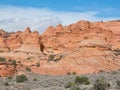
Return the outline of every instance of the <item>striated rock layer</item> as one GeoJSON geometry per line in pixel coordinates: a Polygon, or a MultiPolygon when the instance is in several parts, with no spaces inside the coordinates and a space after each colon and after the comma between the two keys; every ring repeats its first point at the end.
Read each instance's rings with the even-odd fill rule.
{"type": "MultiPolygon", "coordinates": [[[[65,74],[68,72],[75,72],[79,74],[95,73],[105,71],[111,71],[120,69],[120,31],[119,29],[120,25],[120,21],[118,20],[119,21],[99,22],[79,21],[79,22],[72,24],[68,26],[63,26],[60,24],[55,27],[52,26],[48,27],[46,31],[41,35],[36,31],[35,32],[31,32],[30,28],[28,26],[24,32],[19,31],[15,33],[8,33],[2,30],[0,30],[0,56],[17,60],[15,61],[20,61],[22,62],[20,63],[24,65],[23,69],[25,67],[30,67],[34,73],[35,72],[42,74],[47,74],[58,75],[65,74]],[[40,66],[37,66],[39,62],[40,66]]],[[[21,68],[17,68],[19,72],[19,70],[21,68]]]]}

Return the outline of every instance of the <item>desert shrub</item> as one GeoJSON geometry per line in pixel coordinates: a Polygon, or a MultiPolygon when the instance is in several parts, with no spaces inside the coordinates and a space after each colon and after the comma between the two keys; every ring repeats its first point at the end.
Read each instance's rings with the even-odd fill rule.
{"type": "Polygon", "coordinates": [[[7,82],[4,83],[5,86],[9,86],[9,83],[7,82]]]}
{"type": "Polygon", "coordinates": [[[66,89],[69,88],[69,90],[80,90],[79,86],[75,83],[71,82],[67,82],[69,83],[66,83],[65,87],[66,89]]]}
{"type": "Polygon", "coordinates": [[[12,65],[16,66],[17,65],[15,60],[12,60],[12,65]]]}
{"type": "Polygon", "coordinates": [[[49,54],[48,61],[54,61],[54,55],[52,53],[50,56],[49,54]]]}
{"type": "Polygon", "coordinates": [[[67,72],[67,75],[71,75],[71,72],[67,72]]]}
{"type": "Polygon", "coordinates": [[[9,80],[11,80],[13,78],[10,76],[6,78],[9,80]]]}
{"type": "Polygon", "coordinates": [[[35,79],[34,77],[33,81],[37,81],[36,77],[35,79]]]}
{"type": "Polygon", "coordinates": [[[102,77],[101,79],[97,79],[95,82],[94,86],[95,90],[108,90],[110,86],[110,84],[103,79],[102,77]]]}
{"type": "Polygon", "coordinates": [[[1,57],[0,58],[0,62],[5,62],[7,60],[5,58],[1,57]]]}
{"type": "Polygon", "coordinates": [[[31,72],[31,69],[27,67],[25,70],[31,72]]]}
{"type": "Polygon", "coordinates": [[[40,63],[37,62],[36,65],[38,67],[40,67],[40,63]]]}
{"type": "Polygon", "coordinates": [[[11,62],[11,59],[9,59],[8,62],[11,62]]]}
{"type": "Polygon", "coordinates": [[[16,82],[21,83],[28,80],[26,76],[22,74],[23,75],[16,76],[16,82]]]}
{"type": "Polygon", "coordinates": [[[69,88],[75,83],[69,82],[68,82],[65,84],[65,88],[69,88]]]}
{"type": "Polygon", "coordinates": [[[75,79],[75,83],[89,85],[87,84],[91,84],[90,83],[87,77],[81,77],[77,76],[75,79]]]}
{"type": "Polygon", "coordinates": [[[27,87],[26,86],[24,90],[31,90],[31,89],[27,87]]]}
{"type": "MultiPolygon", "coordinates": [[[[70,88],[69,90],[81,90],[78,85],[73,84],[70,88]]],[[[83,89],[82,88],[82,90],[83,90],[83,89]]]]}
{"type": "Polygon", "coordinates": [[[119,87],[120,85],[120,81],[118,81],[120,80],[116,81],[116,83],[119,87]]]}
{"type": "Polygon", "coordinates": [[[113,74],[117,74],[117,72],[115,71],[113,71],[109,73],[113,74]]]}
{"type": "Polygon", "coordinates": [[[76,74],[75,70],[72,74],[75,75],[76,75],[76,74]]]}

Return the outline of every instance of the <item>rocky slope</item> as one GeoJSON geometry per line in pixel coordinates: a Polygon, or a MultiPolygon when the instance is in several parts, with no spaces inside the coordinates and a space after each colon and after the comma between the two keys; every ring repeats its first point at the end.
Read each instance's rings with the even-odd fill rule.
{"type": "Polygon", "coordinates": [[[47,74],[58,75],[65,74],[68,72],[76,72],[79,74],[91,73],[95,73],[105,71],[111,71],[116,70],[120,68],[120,31],[119,29],[120,25],[120,21],[99,22],[79,21],[79,22],[72,24],[68,26],[63,26],[60,24],[55,27],[50,26],[41,36],[36,30],[35,32],[31,32],[30,28],[28,26],[24,32],[19,31],[15,33],[8,33],[2,30],[0,30],[0,56],[16,60],[17,62],[21,62],[22,66],[19,65],[16,67],[18,72],[17,73],[27,67],[31,68],[33,72],[36,72],[42,74],[47,74]],[[40,64],[38,67],[38,63],[40,64]]]}

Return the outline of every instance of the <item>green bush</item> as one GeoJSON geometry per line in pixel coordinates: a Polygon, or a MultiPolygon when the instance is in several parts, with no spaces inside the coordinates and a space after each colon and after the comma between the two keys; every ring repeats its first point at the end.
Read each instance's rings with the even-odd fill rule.
{"type": "Polygon", "coordinates": [[[17,76],[16,78],[16,82],[21,83],[28,80],[26,76],[22,74],[22,75],[17,76]]]}
{"type": "Polygon", "coordinates": [[[75,84],[77,83],[69,82],[67,83],[66,83],[65,87],[66,89],[69,88],[69,90],[80,90],[79,86],[77,85],[75,84]]]}
{"type": "Polygon", "coordinates": [[[27,67],[25,70],[31,72],[31,69],[27,67]]]}
{"type": "Polygon", "coordinates": [[[5,86],[9,86],[9,83],[7,82],[4,83],[5,86]]]}
{"type": "Polygon", "coordinates": [[[13,78],[10,76],[6,78],[9,80],[11,80],[13,78]]]}
{"type": "Polygon", "coordinates": [[[9,59],[8,62],[11,62],[11,59],[9,59]]]}
{"type": "Polygon", "coordinates": [[[6,62],[6,59],[2,57],[0,57],[0,62],[6,62]]]}
{"type": "Polygon", "coordinates": [[[86,90],[84,89],[80,89],[79,86],[74,84],[74,85],[71,86],[69,90],[86,90]]]}
{"type": "Polygon", "coordinates": [[[36,77],[35,79],[34,77],[33,81],[37,81],[36,77]]]}
{"type": "Polygon", "coordinates": [[[111,85],[102,78],[98,79],[95,81],[95,82],[94,86],[95,90],[108,90],[110,86],[111,85]]]}
{"type": "Polygon", "coordinates": [[[75,79],[75,83],[89,85],[87,84],[91,84],[90,83],[87,77],[81,77],[77,76],[75,79]]]}
{"type": "Polygon", "coordinates": [[[12,60],[12,65],[16,66],[17,65],[15,60],[12,60]]]}
{"type": "Polygon", "coordinates": [[[120,85],[120,81],[118,81],[120,80],[116,81],[116,83],[119,87],[120,85]]]}
{"type": "Polygon", "coordinates": [[[65,84],[65,88],[69,88],[75,83],[69,82],[68,82],[65,84]]]}
{"type": "Polygon", "coordinates": [[[36,65],[38,67],[40,67],[40,63],[37,62],[36,65]]]}

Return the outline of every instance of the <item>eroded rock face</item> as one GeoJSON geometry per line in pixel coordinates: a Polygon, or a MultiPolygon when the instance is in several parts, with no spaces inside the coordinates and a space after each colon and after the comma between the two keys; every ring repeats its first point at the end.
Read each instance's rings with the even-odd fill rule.
{"type": "Polygon", "coordinates": [[[25,32],[21,33],[20,36],[22,41],[21,45],[22,46],[18,48],[14,51],[18,51],[31,52],[35,52],[33,53],[37,52],[40,52],[40,49],[41,39],[40,35],[36,32],[31,33],[31,31],[29,30],[25,30],[25,32]]]}
{"type": "Polygon", "coordinates": [[[0,50],[1,52],[8,51],[9,51],[9,49],[6,44],[6,39],[5,38],[1,36],[0,39],[0,50]]]}
{"type": "Polygon", "coordinates": [[[34,73],[35,72],[42,74],[46,74],[58,75],[65,74],[68,72],[77,72],[78,74],[95,73],[102,71],[111,71],[119,69],[120,65],[119,58],[120,60],[120,53],[119,55],[120,45],[120,38],[119,30],[118,30],[120,22],[116,21],[112,22],[97,22],[93,23],[88,21],[79,21],[79,22],[72,24],[68,26],[64,26],[60,24],[55,27],[55,28],[51,26],[41,35],[40,36],[38,32],[31,32],[30,28],[28,26],[24,32],[19,31],[15,33],[7,33],[3,31],[0,31],[0,51],[6,53],[0,53],[0,56],[8,57],[13,58],[17,60],[21,60],[23,65],[31,67],[34,73]],[[47,62],[49,55],[62,55],[62,58],[56,62],[53,61],[47,62]],[[40,67],[33,66],[39,61],[40,63],[40,67]],[[118,32],[116,34],[114,30],[118,32]],[[115,52],[116,49],[119,52],[115,52]],[[112,26],[111,28],[108,26],[112,26]]]}
{"type": "Polygon", "coordinates": [[[102,22],[104,21],[100,22],[98,22],[92,23],[95,25],[104,29],[108,29],[112,31],[112,32],[116,34],[120,34],[120,29],[119,31],[120,25],[120,21],[118,20],[113,20],[115,21],[102,22]]]}
{"type": "Polygon", "coordinates": [[[6,45],[11,51],[16,49],[20,47],[21,47],[22,41],[21,36],[20,38],[19,34],[13,34],[9,36],[6,40],[6,45]]]}
{"type": "Polygon", "coordinates": [[[55,28],[53,26],[49,26],[45,32],[42,34],[45,36],[51,36],[55,34],[55,28]]]}
{"type": "Polygon", "coordinates": [[[1,46],[0,51],[4,51],[2,52],[7,51],[17,51],[32,52],[40,52],[41,40],[41,38],[38,32],[31,32],[30,28],[28,26],[24,32],[21,32],[11,33],[5,37],[5,33],[3,32],[1,32],[0,41],[0,48],[1,46]]]}
{"type": "Polygon", "coordinates": [[[119,40],[118,40],[117,36],[120,36],[118,35],[116,36],[111,30],[102,28],[97,26],[90,22],[86,21],[80,21],[74,24],[72,24],[68,26],[63,27],[61,24],[59,25],[55,28],[52,27],[51,29],[48,29],[44,32],[47,32],[46,36],[44,33],[42,36],[42,40],[44,44],[45,42],[45,50],[46,52],[50,51],[52,52],[63,53],[65,51],[71,51],[69,52],[73,51],[79,47],[84,46],[100,46],[105,47],[112,46],[111,49],[120,48],[117,45],[119,44],[119,40]],[[51,36],[51,32],[53,34],[54,32],[54,35],[51,36]],[[115,38],[117,38],[118,41],[117,42],[115,38]],[[114,41],[113,39],[114,37],[114,41]]]}
{"type": "Polygon", "coordinates": [[[16,72],[16,68],[12,65],[11,64],[6,62],[4,63],[0,62],[0,76],[3,77],[14,75],[16,72]]]}
{"type": "MultiPolygon", "coordinates": [[[[44,70],[47,68],[48,71],[46,72],[49,74],[64,74],[68,71],[71,72],[75,71],[80,74],[91,73],[96,73],[102,71],[111,71],[116,70],[118,69],[120,65],[118,64],[116,65],[115,63],[119,63],[119,61],[115,61],[115,62],[112,60],[119,60],[119,55],[117,56],[115,55],[113,50],[118,49],[118,50],[120,49],[119,45],[120,45],[119,39],[120,35],[118,34],[116,35],[112,30],[108,28],[104,28],[97,24],[86,21],[80,21],[76,23],[68,26],[63,27],[62,25],[58,25],[54,30],[51,29],[49,34],[49,30],[45,31],[46,33],[47,31],[47,35],[42,34],[42,40],[45,46],[45,53],[61,54],[61,52],[64,56],[60,62],[56,64],[57,63],[52,62],[52,64],[46,63],[42,63],[41,68],[40,70],[45,74],[44,70]],[[51,35],[51,31],[54,31],[54,35],[52,37],[51,35]]],[[[108,26],[109,24],[109,22],[104,22],[103,25],[107,23],[108,26]]],[[[117,22],[117,25],[120,24],[120,22],[117,22]]]]}

